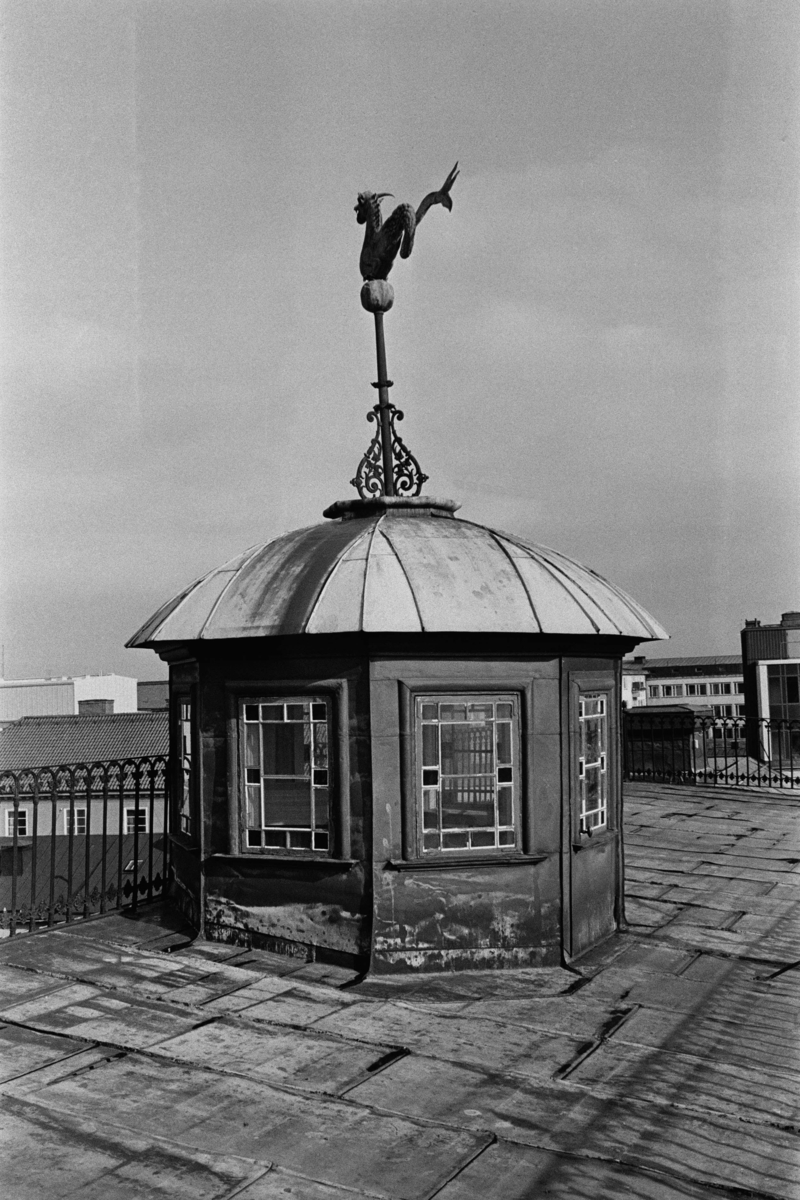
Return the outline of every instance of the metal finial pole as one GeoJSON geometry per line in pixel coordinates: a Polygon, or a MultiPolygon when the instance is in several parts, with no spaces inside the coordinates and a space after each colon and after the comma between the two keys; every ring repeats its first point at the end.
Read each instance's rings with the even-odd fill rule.
{"type": "Polygon", "coordinates": [[[378,380],[379,410],[383,473],[383,495],[394,496],[394,470],[392,442],[391,414],[388,389],[392,386],[387,373],[385,343],[383,323],[383,311],[374,311],[375,324],[378,380]]]}
{"type": "Polygon", "coordinates": [[[371,384],[379,391],[379,401],[367,415],[368,421],[376,423],[377,429],[366,453],[362,458],[352,483],[362,498],[417,496],[428,477],[420,470],[419,463],[409,451],[396,431],[395,422],[403,419],[403,413],[389,401],[389,390],[393,385],[387,374],[383,314],[391,308],[394,299],[392,287],[384,280],[366,280],[362,286],[361,295],[362,306],[374,315],[375,322],[378,381],[371,384]]]}

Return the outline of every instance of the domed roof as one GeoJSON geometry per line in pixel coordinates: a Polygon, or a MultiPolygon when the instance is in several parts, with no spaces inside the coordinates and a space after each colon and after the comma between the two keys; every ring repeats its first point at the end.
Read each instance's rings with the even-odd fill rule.
{"type": "Polygon", "coordinates": [[[420,497],[411,500],[346,501],[334,505],[324,514],[342,519],[297,530],[248,550],[199,579],[159,609],[126,645],[142,647],[197,640],[354,632],[452,632],[609,635],[646,640],[669,637],[659,623],[621,589],[562,554],[469,521],[454,518],[455,503],[420,497]]]}

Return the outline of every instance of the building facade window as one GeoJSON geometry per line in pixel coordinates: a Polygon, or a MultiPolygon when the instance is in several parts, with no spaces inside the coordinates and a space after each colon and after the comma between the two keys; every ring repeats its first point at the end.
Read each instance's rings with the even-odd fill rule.
{"type": "Polygon", "coordinates": [[[589,834],[606,828],[608,823],[608,702],[606,693],[581,693],[578,705],[579,738],[578,749],[578,785],[580,834],[589,834]]]}
{"type": "Polygon", "coordinates": [[[68,808],[63,812],[64,820],[64,831],[67,836],[71,830],[78,835],[85,835],[87,830],[87,812],[86,808],[75,808],[73,811],[68,808]]]}
{"type": "Polygon", "coordinates": [[[148,833],[148,817],[147,810],[143,808],[125,808],[125,831],[126,835],[130,835],[136,832],[144,833],[148,833]]]}
{"type": "Polygon", "coordinates": [[[648,688],[648,696],[651,698],[660,698],[661,690],[659,685],[650,685],[648,688]]]}
{"type": "Polygon", "coordinates": [[[240,705],[241,753],[241,777],[243,783],[245,846],[250,849],[329,852],[331,845],[331,803],[333,779],[332,744],[332,704],[330,699],[322,696],[272,697],[266,701],[244,702],[240,705]]]}
{"type": "Polygon", "coordinates": [[[464,694],[417,696],[415,700],[415,789],[423,854],[471,850],[515,850],[519,843],[520,810],[519,703],[515,695],[464,694]]]}
{"type": "Polygon", "coordinates": [[[24,837],[28,836],[28,811],[21,807],[16,814],[13,809],[6,810],[6,836],[13,837],[15,832],[15,827],[18,836],[24,837]]]}

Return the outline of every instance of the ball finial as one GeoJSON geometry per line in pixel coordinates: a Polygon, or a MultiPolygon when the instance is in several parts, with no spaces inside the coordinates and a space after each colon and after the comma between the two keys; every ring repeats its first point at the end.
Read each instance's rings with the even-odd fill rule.
{"type": "Polygon", "coordinates": [[[392,286],[386,280],[372,279],[364,282],[360,291],[361,304],[366,311],[375,313],[388,311],[394,303],[394,292],[392,286]]]}

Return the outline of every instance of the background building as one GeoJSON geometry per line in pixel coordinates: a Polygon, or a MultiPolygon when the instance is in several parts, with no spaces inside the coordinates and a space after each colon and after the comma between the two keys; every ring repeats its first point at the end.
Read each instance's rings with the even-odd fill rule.
{"type": "Polygon", "coordinates": [[[780,624],[763,625],[757,620],[747,620],[741,635],[745,696],[748,714],[770,724],[751,728],[749,752],[762,759],[800,761],[800,612],[793,611],[782,614],[780,624]]]}
{"type": "Polygon", "coordinates": [[[140,681],[137,686],[138,705],[139,711],[167,710],[169,701],[169,684],[167,680],[159,680],[157,681],[140,681]]]}
{"type": "Polygon", "coordinates": [[[46,679],[18,680],[0,680],[0,723],[13,721],[30,716],[82,715],[112,713],[129,713],[138,711],[137,679],[114,674],[46,679]]]}
{"type": "Polygon", "coordinates": [[[746,704],[741,658],[734,656],[655,658],[638,656],[623,663],[623,680],[628,679],[631,699],[627,707],[649,706],[672,707],[677,704],[704,715],[719,717],[744,717],[746,704]]]}
{"type": "MultiPolygon", "coordinates": [[[[146,758],[165,757],[168,752],[168,716],[166,712],[147,712],[97,715],[25,717],[0,729],[0,772],[40,772],[40,810],[37,829],[38,836],[69,834],[70,819],[75,823],[75,833],[84,834],[88,826],[96,831],[100,828],[102,809],[106,809],[106,823],[109,828],[133,833],[133,802],[130,798],[135,789],[135,772],[129,771],[122,779],[122,792],[116,774],[113,786],[102,786],[110,777],[107,772],[95,772],[96,786],[78,800],[77,808],[69,796],[77,767],[86,764],[130,764],[146,758]],[[55,782],[46,774],[49,768],[71,767],[55,782]],[[93,811],[90,815],[86,808],[90,803],[93,811]]],[[[0,792],[0,846],[7,845],[14,834],[14,811],[13,792],[0,792]]],[[[16,816],[18,838],[30,838],[33,832],[33,800],[25,798],[20,804],[16,816]]],[[[148,816],[143,812],[138,819],[141,832],[149,832],[148,816]]],[[[158,807],[158,825],[155,831],[162,832],[162,807],[158,807]]]]}

